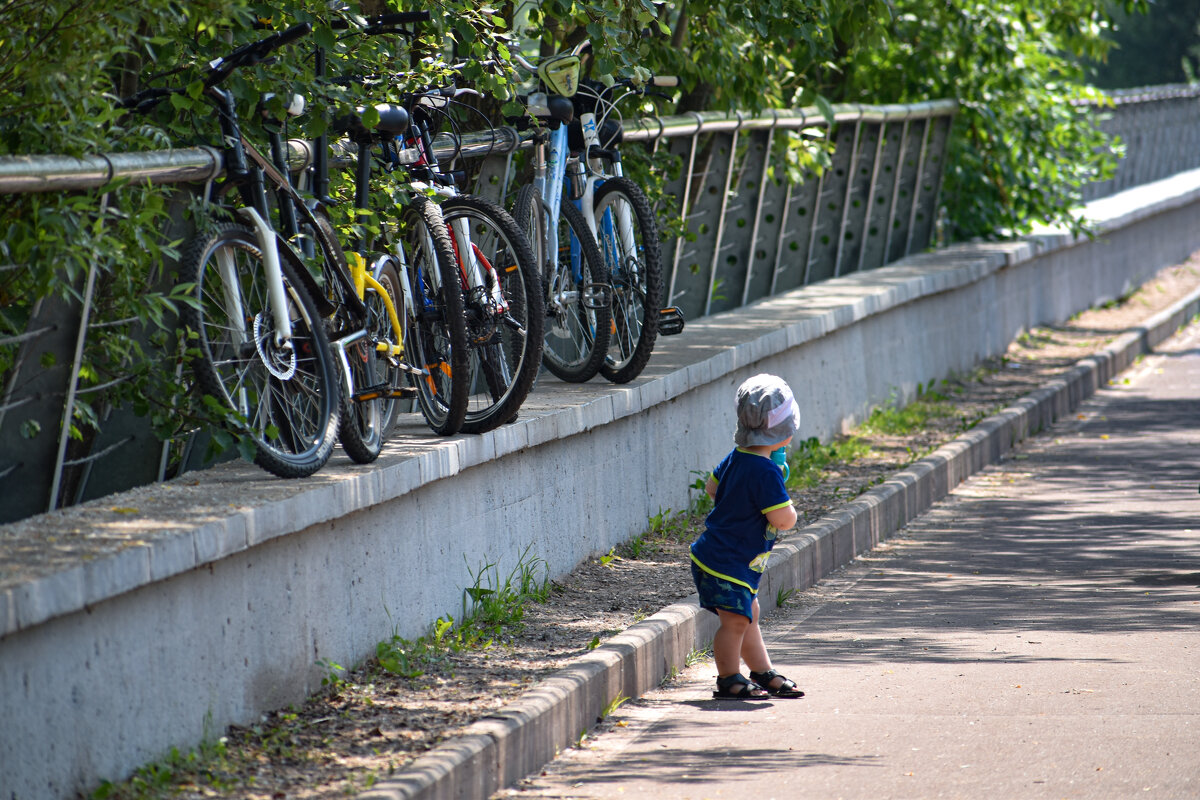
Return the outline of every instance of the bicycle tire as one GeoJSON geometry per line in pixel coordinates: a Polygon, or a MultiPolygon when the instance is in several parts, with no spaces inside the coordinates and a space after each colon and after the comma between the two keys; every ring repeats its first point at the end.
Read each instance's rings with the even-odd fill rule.
{"type": "Polygon", "coordinates": [[[663,290],[660,243],[657,226],[649,200],[641,189],[627,177],[608,178],[595,194],[594,211],[598,228],[600,249],[605,259],[612,291],[612,338],[600,373],[613,383],[626,383],[640,375],[650,358],[656,341],[663,290]],[[613,223],[605,223],[604,214],[610,212],[609,219],[614,221],[616,209],[623,204],[628,207],[633,225],[633,242],[625,242],[613,223]],[[631,243],[634,250],[625,252],[631,243]]]}
{"type": "MultiPolygon", "coordinates": [[[[403,373],[376,350],[376,343],[394,343],[395,337],[385,303],[373,287],[367,286],[363,300],[368,312],[367,325],[368,335],[350,344],[345,351],[356,391],[361,392],[369,387],[384,388],[370,399],[345,398],[339,434],[343,449],[351,459],[360,464],[370,463],[379,456],[396,415],[397,401],[390,396],[390,391],[403,383],[403,373]]],[[[399,301],[402,293],[398,271],[392,259],[386,259],[380,267],[376,279],[391,299],[398,312],[403,311],[399,301]]]]}
{"type": "MultiPolygon", "coordinates": [[[[546,317],[542,363],[555,376],[567,382],[586,382],[598,373],[606,354],[611,333],[611,307],[607,304],[589,308],[579,284],[606,285],[608,279],[598,247],[581,212],[567,200],[562,204],[559,222],[559,245],[557,254],[546,253],[541,270],[545,293],[546,317]],[[571,238],[577,243],[582,281],[577,280],[571,268],[571,238]]],[[[533,210],[545,204],[531,187],[525,186],[519,189],[513,214],[529,232],[536,221],[533,210]]]]}
{"type": "Polygon", "coordinates": [[[242,225],[224,224],[194,237],[181,252],[181,274],[191,277],[194,303],[184,307],[182,320],[197,335],[199,355],[191,362],[199,389],[241,418],[238,425],[252,437],[255,447],[254,463],[279,477],[292,478],[311,476],[329,460],[339,426],[340,394],[339,376],[323,325],[289,258],[281,257],[281,266],[293,329],[290,349],[275,345],[262,252],[254,232],[242,225]]]}
{"type": "Polygon", "coordinates": [[[466,415],[468,400],[468,347],[461,280],[450,237],[440,207],[422,196],[416,196],[404,213],[405,230],[404,241],[407,260],[405,266],[411,298],[405,303],[406,321],[406,354],[425,374],[412,377],[417,393],[417,404],[430,428],[440,435],[453,435],[461,430],[466,415]]]}
{"type": "Polygon", "coordinates": [[[513,419],[532,388],[540,366],[545,314],[537,268],[528,240],[511,216],[498,205],[478,196],[460,195],[443,202],[442,209],[448,226],[463,217],[469,225],[471,245],[493,271],[484,278],[494,277],[499,298],[484,287],[469,293],[466,303],[470,361],[471,397],[461,431],[468,433],[483,433],[513,419]],[[507,310],[500,307],[500,303],[507,303],[507,310]]]}

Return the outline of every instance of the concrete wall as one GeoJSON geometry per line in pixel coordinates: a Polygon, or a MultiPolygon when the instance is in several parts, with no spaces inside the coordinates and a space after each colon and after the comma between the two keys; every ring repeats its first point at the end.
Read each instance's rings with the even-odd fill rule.
{"type": "Polygon", "coordinates": [[[791,382],[804,411],[801,435],[826,439],[896,393],[909,398],[915,387],[1002,351],[1022,328],[1060,321],[1090,305],[1112,298],[1200,247],[1200,174],[1134,192],[1096,207],[1105,235],[1094,242],[1050,234],[1015,243],[959,247],[829,282],[690,324],[684,335],[662,341],[645,375],[630,386],[566,385],[544,376],[517,423],[483,436],[436,439],[413,417],[376,465],[359,468],[340,456],[311,480],[284,483],[240,462],[0,528],[0,800],[69,797],[163,755],[300,699],[320,687],[321,658],[351,666],[394,633],[416,637],[438,616],[460,613],[463,591],[483,565],[496,562],[502,579],[524,553],[544,560],[552,577],[644,530],[649,516],[664,508],[684,508],[694,470],[708,470],[731,444],[733,391],[743,379],[759,371],[777,372],[791,382]]]}

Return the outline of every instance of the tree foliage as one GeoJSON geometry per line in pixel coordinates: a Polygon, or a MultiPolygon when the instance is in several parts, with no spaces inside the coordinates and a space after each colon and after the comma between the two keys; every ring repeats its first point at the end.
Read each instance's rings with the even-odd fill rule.
{"type": "Polygon", "coordinates": [[[1115,165],[1107,138],[1096,126],[1095,106],[1104,104],[1102,96],[1084,84],[1080,58],[1102,58],[1111,44],[1104,37],[1109,23],[1103,0],[1010,0],[1006,3],[964,0],[930,3],[919,0],[897,0],[885,47],[860,53],[847,63],[846,100],[905,103],[937,97],[956,97],[962,105],[951,144],[943,198],[959,238],[1019,234],[1037,222],[1068,224],[1078,231],[1080,224],[1069,213],[1084,182],[1109,177],[1115,165]]]}

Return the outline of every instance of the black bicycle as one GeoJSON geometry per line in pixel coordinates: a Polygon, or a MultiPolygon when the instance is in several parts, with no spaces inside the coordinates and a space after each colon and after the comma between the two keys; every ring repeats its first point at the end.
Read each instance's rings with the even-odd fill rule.
{"type": "MultiPolygon", "coordinates": [[[[294,209],[315,232],[323,260],[336,264],[340,250],[335,240],[323,234],[307,207],[280,198],[298,198],[285,175],[243,136],[233,93],[219,86],[238,69],[261,62],[277,49],[309,34],[311,25],[301,24],[240,47],[208,64],[203,83],[203,96],[215,110],[225,177],[211,185],[204,196],[218,222],[199,231],[182,249],[180,274],[193,285],[192,302],[182,312],[184,322],[195,337],[198,354],[191,361],[199,390],[223,410],[228,423],[253,441],[255,463],[276,475],[291,478],[311,475],[327,462],[338,434],[342,392],[324,321],[335,309],[305,266],[303,255],[276,230],[268,188],[275,196],[274,206],[294,209]]],[[[124,106],[143,112],[183,88],[148,88],[125,101],[124,106]]],[[[360,302],[356,312],[366,319],[366,309],[360,302]]]]}

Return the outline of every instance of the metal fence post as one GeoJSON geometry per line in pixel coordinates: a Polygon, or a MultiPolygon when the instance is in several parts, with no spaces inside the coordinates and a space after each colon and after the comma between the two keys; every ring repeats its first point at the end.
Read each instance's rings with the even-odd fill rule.
{"type": "MultiPolygon", "coordinates": [[[[65,453],[69,438],[79,375],[87,333],[95,282],[96,265],[92,263],[89,267],[84,294],[72,368],[68,383],[53,477],[51,486],[48,510],[55,510],[58,506],[58,498],[64,465],[65,453]]],[[[100,212],[102,215],[108,203],[108,194],[104,194],[100,201],[100,212]]]]}
{"type": "Polygon", "coordinates": [[[707,295],[705,299],[704,315],[711,314],[713,295],[718,283],[719,256],[726,220],[726,214],[736,159],[736,152],[741,124],[743,119],[741,112],[737,112],[737,126],[731,133],[728,156],[728,161],[722,194],[720,199],[715,242],[713,246],[707,295]]]}

